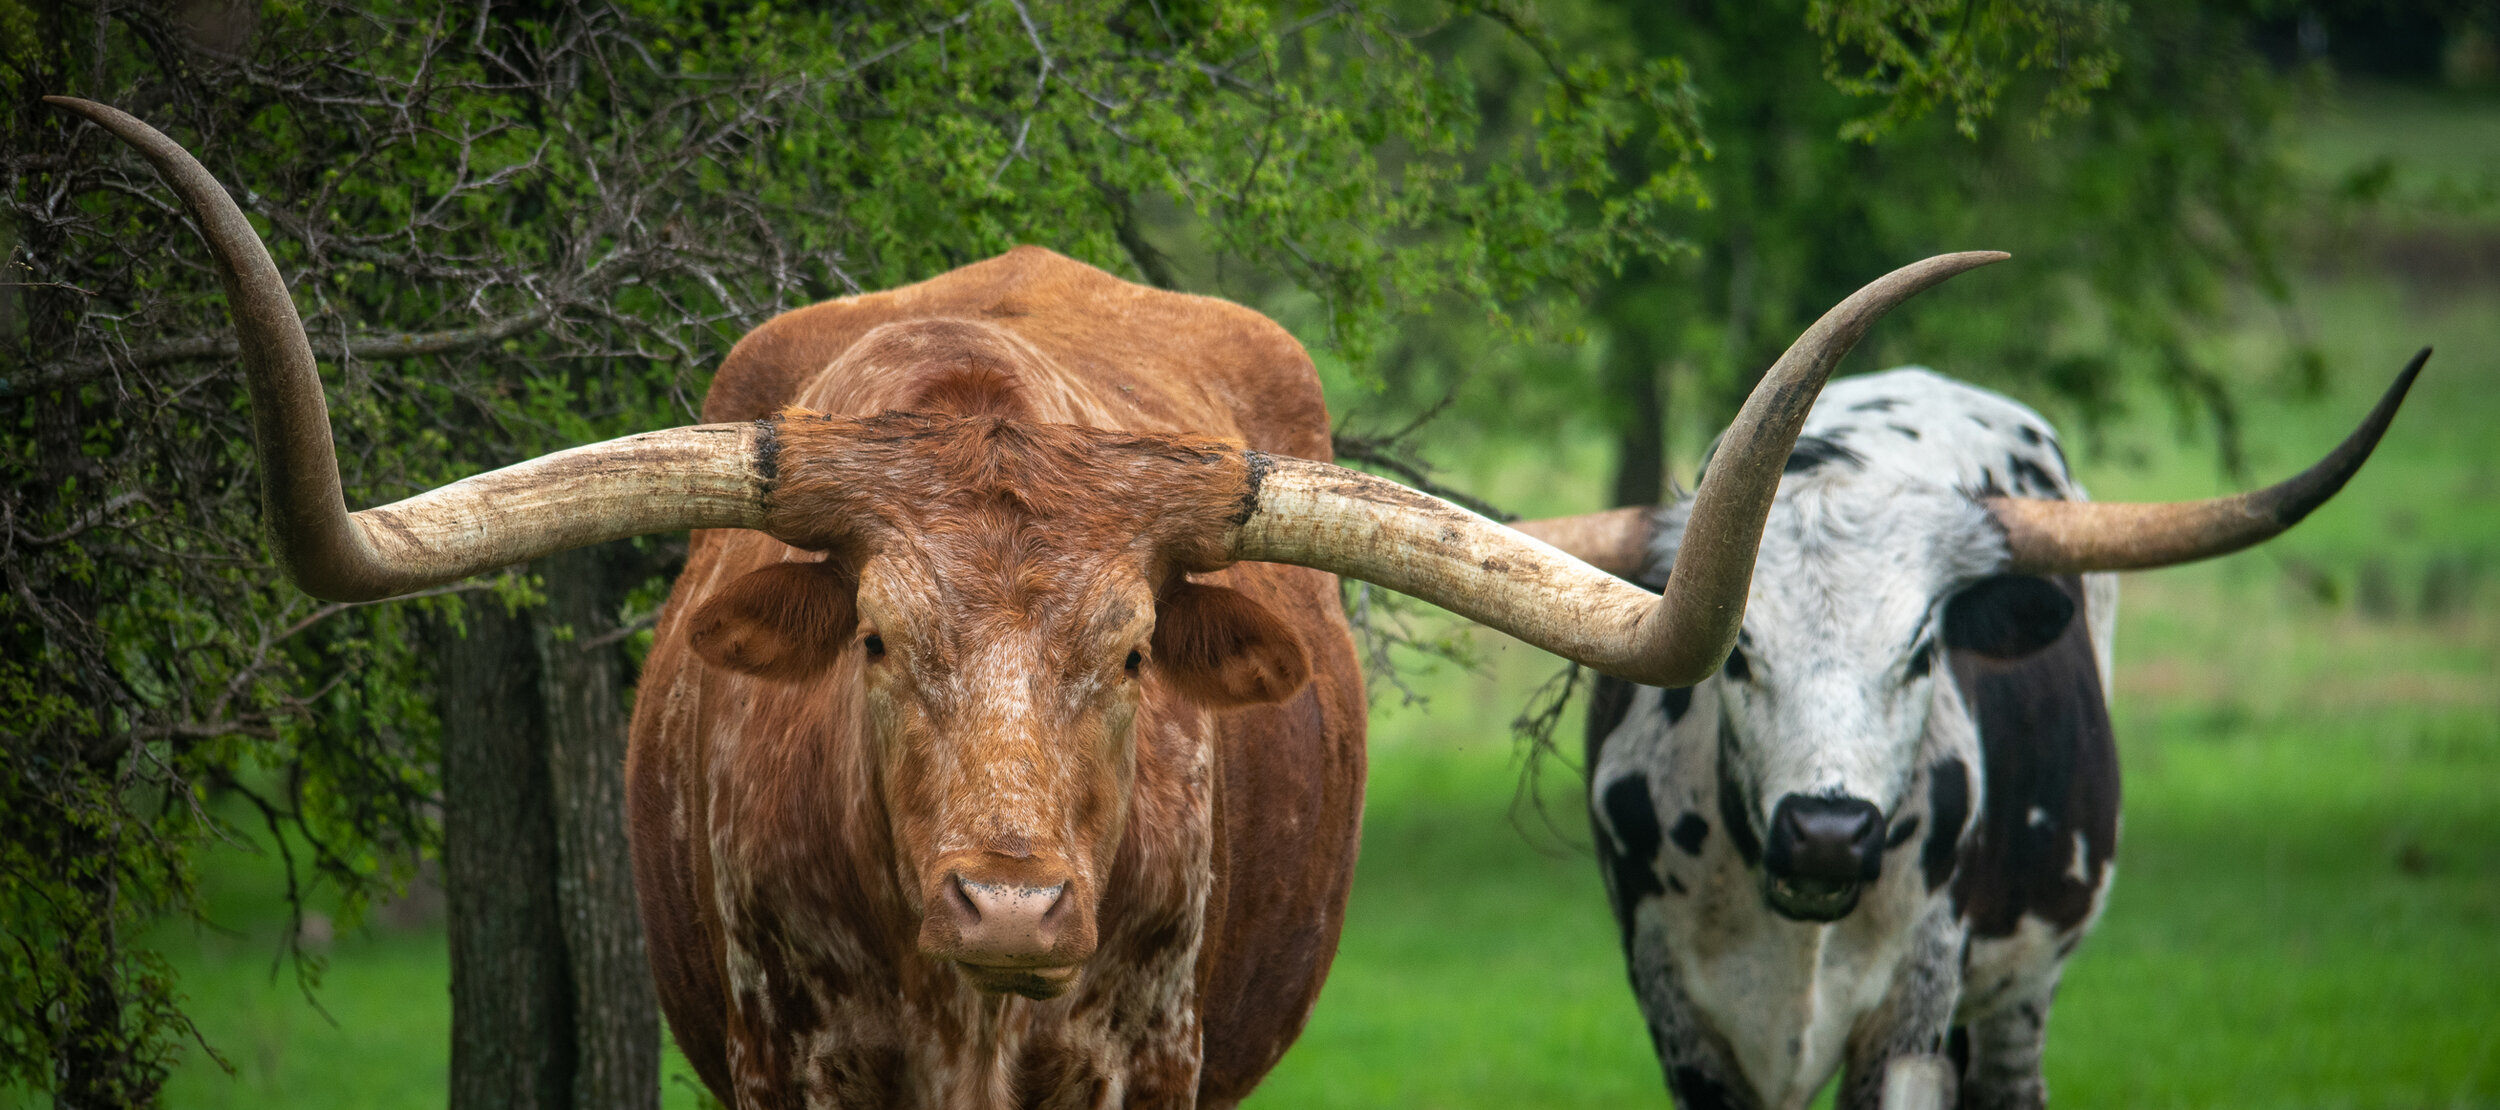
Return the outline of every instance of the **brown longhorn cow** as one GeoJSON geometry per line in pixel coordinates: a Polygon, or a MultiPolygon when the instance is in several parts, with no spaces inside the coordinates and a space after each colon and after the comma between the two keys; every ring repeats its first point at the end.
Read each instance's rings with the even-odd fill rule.
{"type": "Polygon", "coordinates": [[[1655,597],[1528,537],[1391,483],[1328,465],[1328,420],[1307,356],[1280,327],[1230,303],[1145,289],[1040,249],[1022,249],[918,285],[783,314],[743,340],[719,371],[700,424],[550,454],[363,513],[345,510],[314,361],[282,278],[229,196],[184,150],[143,123],[103,105],[53,98],[143,152],[184,198],[219,261],[248,378],[272,548],[298,585],[328,599],[384,598],[581,545],[645,533],[697,530],[643,677],[628,774],[636,875],[660,996],[681,1045],[713,1092],[736,1106],[1228,1105],[1245,1096],[1302,1027],[1333,953],[1354,861],[1363,769],[1364,701],[1332,574],[1352,575],[1415,595],[1611,674],[1650,685],[1688,686],[1717,668],[1738,628],[1763,519],[1800,424],[1832,365],[1883,311],[1926,286],[2003,255],[1943,255],[1884,277],[1827,315],[1774,367],[1725,439],[1691,510],[1673,580],[1655,597]]]}

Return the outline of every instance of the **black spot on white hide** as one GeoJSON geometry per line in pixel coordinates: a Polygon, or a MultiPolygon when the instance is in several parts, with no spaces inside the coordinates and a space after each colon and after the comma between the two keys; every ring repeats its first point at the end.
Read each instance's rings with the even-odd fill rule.
{"type": "Polygon", "coordinates": [[[1817,435],[1807,435],[1799,438],[1783,467],[1783,473],[1790,474],[1805,473],[1838,461],[1853,468],[1863,468],[1864,456],[1832,439],[1817,435]]]}
{"type": "Polygon", "coordinates": [[[1698,855],[1707,838],[1709,831],[1709,824],[1700,814],[1688,811],[1681,816],[1669,834],[1673,843],[1687,855],[1698,855]]]}
{"type": "Polygon", "coordinates": [[[1595,839],[1600,861],[1608,877],[1608,888],[1627,955],[1631,952],[1635,908],[1643,898],[1661,895],[1665,889],[1654,870],[1662,837],[1645,774],[1631,773],[1618,778],[1606,787],[1599,802],[1605,819],[1599,825],[1595,839]]]}
{"type": "Polygon", "coordinates": [[[1980,580],[1960,592],[1947,605],[1944,626],[1947,646],[2005,661],[2031,655],[2062,637],[2071,623],[2077,606],[2065,591],[2047,579],[2026,575],[1999,575],[1980,580]]]}

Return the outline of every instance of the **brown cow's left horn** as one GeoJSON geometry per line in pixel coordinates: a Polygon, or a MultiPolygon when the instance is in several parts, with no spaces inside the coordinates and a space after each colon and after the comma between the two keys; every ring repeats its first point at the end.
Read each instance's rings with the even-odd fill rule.
{"type": "Polygon", "coordinates": [[[2010,571],[2029,575],[2143,569],[2173,565],[2235,552],[2279,535],[2334,496],[2369,458],[2431,353],[2426,347],[2411,360],[2360,426],[2321,461],[2285,482],[2239,495],[2198,501],[2163,503],[2087,502],[1991,497],[1981,502],[2006,535],[2010,571]]]}
{"type": "Polygon", "coordinates": [[[1254,508],[1233,539],[1232,556],[1316,567],[1395,588],[1609,674],[1650,685],[1690,686],[1716,669],[1733,644],[1743,612],[1760,535],[1785,462],[1813,402],[1836,363],[1880,316],[1913,294],[1966,270],[2009,257],[1992,251],[1934,257],[1895,271],[1862,289],[1819,319],[1766,374],[1725,436],[1695,498],[1676,566],[1662,597],[1655,597],[1525,534],[1384,480],[1322,463],[1256,455],[1252,470],[1254,508]]]}
{"type": "Polygon", "coordinates": [[[234,319],[252,403],[266,526],[273,549],[289,577],[308,593],[333,600],[371,600],[393,596],[562,550],[634,535],[707,527],[761,527],[768,481],[760,464],[768,431],[753,424],[684,427],[588,445],[473,477],[385,507],[347,513],[314,356],[284,281],[256,233],[225,190],[187,151],[149,125],[115,108],[57,95],[44,99],[102,127],[145,155],[190,208],[215,257],[234,319]]]}

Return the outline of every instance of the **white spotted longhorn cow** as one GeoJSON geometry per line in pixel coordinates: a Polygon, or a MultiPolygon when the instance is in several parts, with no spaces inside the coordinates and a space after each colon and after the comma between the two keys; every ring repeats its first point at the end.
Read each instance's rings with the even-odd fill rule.
{"type": "MultiPolygon", "coordinates": [[[[1963,1107],[2039,1107],[2047,1101],[2041,1066],[2046,1021],[2063,964],[2102,910],[2118,835],[2120,782],[2107,705],[2119,570],[2171,565],[2239,550],[2280,533],[2333,495],[2368,457],[2430,352],[2414,358],[2360,428],[2322,462],[2283,484],[2235,497],[2175,504],[2089,503],[2048,424],[2027,406],[1916,367],[1841,380],[1822,392],[1788,458],[1760,541],[1738,642],[1716,673],[1691,686],[1659,688],[1601,676],[1590,709],[1586,758],[1595,840],[1637,998],[1676,1104],[1686,1110],[1804,1106],[1838,1072],[1844,1109],[1881,1105],[1888,1067],[1901,1059],[1951,1057],[1963,1107]]],[[[1521,529],[1634,581],[1665,588],[1695,552],[1689,500],[1523,524],[1521,529]]]]}

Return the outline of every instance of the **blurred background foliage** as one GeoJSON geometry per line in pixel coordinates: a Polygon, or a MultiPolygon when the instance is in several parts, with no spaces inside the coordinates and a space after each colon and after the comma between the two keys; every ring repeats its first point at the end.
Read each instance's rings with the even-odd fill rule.
{"type": "MultiPolygon", "coordinates": [[[[1858,284],[1926,253],[1991,247],[2017,259],[1929,294],[1875,334],[1846,370],[1919,360],[2041,405],[2093,455],[2189,482],[2281,468],[2323,402],[2369,392],[2411,347],[2359,353],[2336,340],[2407,312],[2307,308],[2321,274],[2415,271],[2489,298],[2500,187],[2491,158],[2500,17],[2487,3],[1834,0],[1488,3],[1132,3],[355,5],[325,2],[0,0],[0,567],[0,928],[0,1088],[74,1107],[203,1100],[442,1101],[440,879],[452,685],[440,661],[503,620],[537,641],[597,641],[625,687],[675,546],[620,544],[595,575],[530,568],[411,603],[318,606],[278,580],[260,543],[246,421],[213,275],[179,208],[137,159],[37,99],[79,94],[133,111],[188,145],[238,195],[293,283],[324,373],[351,500],[363,506],[556,447],[694,419],[710,368],[741,332],[786,307],[915,281],[1026,241],[1137,280],[1251,303],[1293,327],[1321,364],[1347,458],[1508,511],[1548,513],[1658,500],[1790,338],[1858,284]],[[289,1048],[291,1027],[387,1045],[368,1067],[289,1048]],[[271,1002],[233,984],[281,966],[301,984],[271,1002]],[[2384,121],[2444,131],[2390,154],[2384,121]],[[335,1029],[305,1017],[293,989],[334,1006],[335,1029]]],[[[1373,833],[1340,983],[1271,1097],[1406,1101],[1386,1079],[1463,1048],[1334,1032],[1437,1005],[1388,998],[1429,973],[1534,991],[1540,974],[1622,995],[1603,928],[1506,976],[1436,959],[1415,929],[1471,912],[1417,893],[1467,887],[1467,864],[1524,846],[1498,819],[1510,765],[1494,728],[1450,766],[1416,753],[1453,730],[1384,711],[1373,833]],[[1414,944],[1367,964],[1365,921],[1414,944]],[[1343,1020],[1340,998],[1390,1000],[1343,1020]]],[[[2340,635],[2299,605],[2409,610],[2414,592],[2471,615],[2490,536],[2438,514],[2429,488],[2404,502],[2442,542],[2437,573],[2368,562],[2385,529],[2353,526],[2273,564],[2299,602],[2239,583],[2174,601],[2290,608],[2286,636],[2340,635]]],[[[1406,658],[1415,685],[1498,721],[1523,701],[1536,667],[1497,653],[1490,686],[1406,658]]],[[[1602,921],[1588,867],[1530,856],[1495,894],[1602,921]]],[[[2445,846],[2478,827],[2461,818],[2404,842],[2466,878],[2467,922],[2489,922],[2490,861],[2445,846]]],[[[1384,638],[1465,654],[1475,638],[1369,592],[1356,599],[1384,638]]],[[[2432,674],[2491,668],[2486,626],[2391,649],[2432,674]]],[[[2491,412],[2461,401],[2418,474],[2450,474],[2491,412]]],[[[1548,1061],[1516,1098],[1593,1090],[1548,1061]]],[[[1637,1042],[1630,1006],[1614,1004],[1585,1043],[1637,1042]]],[[[2422,730],[2482,750],[2438,696],[2422,730]]],[[[2490,514],[2490,490],[2451,503],[2490,514]]]]}
{"type": "MultiPolygon", "coordinates": [[[[2130,387],[2149,383],[2181,410],[2216,424],[2228,469],[2239,470],[2234,396],[2192,343],[2219,323],[2231,291],[2249,287],[2282,304],[2287,256],[2376,196],[2388,168],[2373,161],[2312,189],[2293,181],[2289,121],[2333,95],[2324,58],[2267,49],[2268,8],[2237,4],[1871,5],[1852,13],[1822,3],[1693,3],[1591,7],[1578,30],[1591,50],[1681,57],[1702,97],[1712,154],[1695,168],[1706,202],[1673,223],[1684,250],[1635,260],[1581,305],[1593,343],[1484,355],[1484,342],[1455,329],[1411,330],[1383,365],[1392,412],[1451,398],[1460,424],[1495,437],[1595,417],[1618,439],[1615,502],[1644,503],[1660,496],[1665,428],[1710,435],[1792,337],[1855,287],[1907,259],[1981,245],[2014,253],[2017,268],[1950,284],[1869,341],[1873,362],[1946,361],[1971,380],[2051,394],[2087,423],[2107,417],[2130,387]],[[1524,421],[1519,405],[1547,406],[1524,421]],[[1877,18],[1890,34],[1861,29],[1877,18]]],[[[2314,394],[2326,371],[2305,339],[2284,356],[2287,381],[2314,394]]]]}

